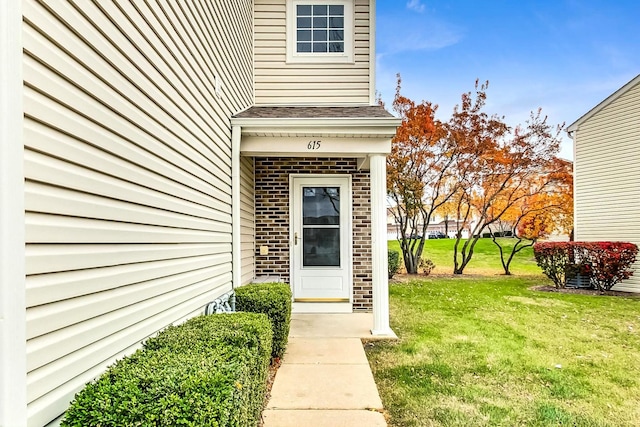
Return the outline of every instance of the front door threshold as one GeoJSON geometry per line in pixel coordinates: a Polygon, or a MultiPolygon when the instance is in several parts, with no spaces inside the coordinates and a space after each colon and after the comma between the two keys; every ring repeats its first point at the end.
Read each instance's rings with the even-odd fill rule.
{"type": "Polygon", "coordinates": [[[352,313],[352,304],[349,302],[300,302],[294,301],[292,304],[292,312],[295,313],[352,313]]]}

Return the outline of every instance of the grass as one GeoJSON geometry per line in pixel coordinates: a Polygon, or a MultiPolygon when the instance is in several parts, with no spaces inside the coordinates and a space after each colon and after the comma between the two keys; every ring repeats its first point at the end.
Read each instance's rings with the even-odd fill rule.
{"type": "MultiPolygon", "coordinates": [[[[503,274],[504,271],[501,264],[498,247],[494,244],[490,238],[481,238],[475,246],[473,257],[464,272],[468,274],[503,274]]],[[[455,239],[426,239],[422,258],[432,260],[436,266],[433,274],[451,274],[453,270],[453,250],[455,239]]],[[[540,270],[535,261],[532,248],[526,248],[517,254],[513,262],[512,273],[516,275],[525,274],[539,274],[540,270]]],[[[510,251],[516,239],[508,238],[499,238],[498,240],[506,251],[510,251]]],[[[388,243],[389,249],[401,253],[399,242],[391,239],[388,243]]]]}
{"type": "MultiPolygon", "coordinates": [[[[383,402],[389,413],[391,426],[640,426],[640,299],[531,291],[530,286],[549,283],[541,276],[491,276],[428,277],[390,285],[391,326],[400,338],[397,342],[372,342],[365,346],[383,402]]],[[[428,241],[429,250],[435,260],[451,241],[428,241]]]]}

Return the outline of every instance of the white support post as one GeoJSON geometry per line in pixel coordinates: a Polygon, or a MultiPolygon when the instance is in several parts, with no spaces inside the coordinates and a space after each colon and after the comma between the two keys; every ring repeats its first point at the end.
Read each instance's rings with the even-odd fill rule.
{"type": "Polygon", "coordinates": [[[26,375],[26,330],[25,275],[25,245],[23,145],[22,72],[22,21],[21,0],[4,0],[0,5],[0,75],[0,283],[0,427],[21,427],[26,425],[27,410],[26,375]]]}
{"type": "Polygon", "coordinates": [[[241,126],[233,126],[232,129],[232,285],[234,289],[241,285],[241,214],[240,207],[241,199],[240,158],[241,132],[241,126]]]}
{"type": "Polygon", "coordinates": [[[371,203],[372,269],[373,295],[373,311],[374,323],[371,335],[396,337],[391,329],[389,323],[388,261],[387,246],[386,219],[386,155],[370,155],[371,203]]]}

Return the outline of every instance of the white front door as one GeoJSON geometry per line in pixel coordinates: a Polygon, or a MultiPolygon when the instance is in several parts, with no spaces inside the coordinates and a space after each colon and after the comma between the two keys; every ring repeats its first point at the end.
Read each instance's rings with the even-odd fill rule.
{"type": "Polygon", "coordinates": [[[293,285],[294,302],[349,302],[351,293],[351,185],[350,176],[334,175],[291,176],[291,281],[293,285]]]}

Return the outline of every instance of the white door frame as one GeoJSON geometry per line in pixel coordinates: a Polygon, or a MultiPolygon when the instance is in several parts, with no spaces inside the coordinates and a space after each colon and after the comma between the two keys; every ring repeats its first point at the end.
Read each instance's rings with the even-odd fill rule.
{"type": "MultiPolygon", "coordinates": [[[[351,175],[347,174],[292,174],[289,176],[290,184],[289,188],[290,200],[289,206],[290,224],[289,241],[290,251],[290,282],[294,299],[296,300],[296,289],[295,282],[299,279],[296,275],[296,269],[294,264],[297,260],[296,256],[295,233],[296,232],[294,218],[298,213],[295,208],[296,186],[307,181],[314,184],[323,185],[342,184],[346,184],[347,194],[344,195],[347,208],[344,225],[344,241],[341,242],[341,248],[344,252],[345,266],[345,277],[347,281],[348,303],[342,303],[347,305],[350,312],[353,300],[353,288],[352,245],[353,238],[352,225],[352,184],[351,175]]],[[[323,311],[320,306],[312,310],[315,311],[323,311]]],[[[308,309],[312,303],[305,303],[308,309]]],[[[325,306],[326,309],[333,310],[325,306]]]]}

